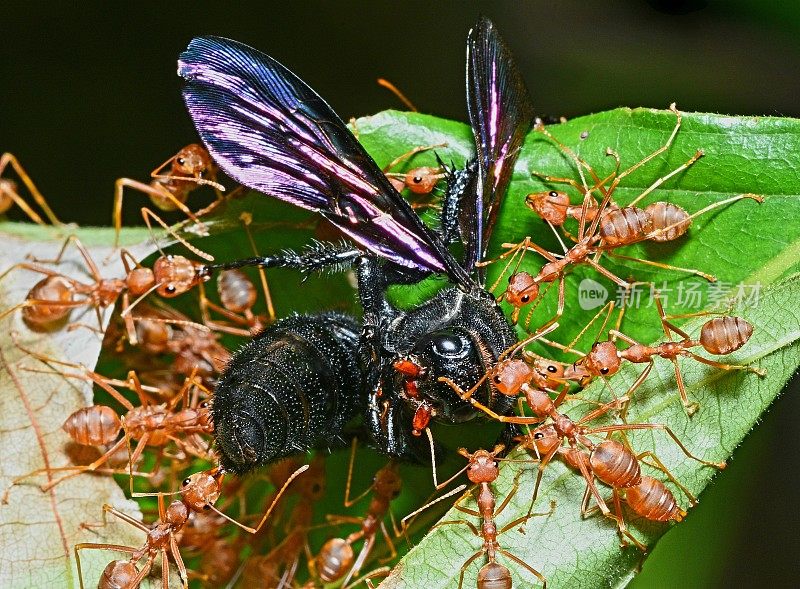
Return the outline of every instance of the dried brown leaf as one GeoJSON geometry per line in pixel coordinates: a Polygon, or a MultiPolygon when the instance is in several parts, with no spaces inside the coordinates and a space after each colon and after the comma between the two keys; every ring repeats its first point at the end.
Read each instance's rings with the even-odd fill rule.
{"type": "MultiPolygon", "coordinates": [[[[142,532],[111,518],[103,525],[102,504],[107,503],[141,520],[137,503],[126,499],[122,491],[111,477],[87,474],[68,480],[44,493],[39,486],[49,478],[43,473],[8,489],[13,478],[41,468],[54,468],[73,464],[66,452],[70,439],[61,428],[66,417],[74,411],[93,402],[91,385],[59,375],[30,372],[26,368],[45,366],[18,347],[17,343],[47,356],[94,367],[100,352],[102,337],[111,310],[106,310],[101,331],[92,308],[73,309],[71,320],[93,326],[99,330],[63,328],[52,332],[34,332],[25,324],[18,310],[0,321],[0,492],[9,489],[7,504],[0,505],[0,587],[78,587],[78,579],[73,547],[78,542],[110,543],[140,546],[144,538],[142,532]]],[[[20,227],[5,223],[0,229],[0,272],[30,257],[54,258],[67,234],[63,231],[23,228],[28,237],[19,236],[20,227]]],[[[5,310],[24,300],[29,290],[43,276],[25,269],[12,270],[0,282],[0,310],[5,310]]],[[[84,566],[87,586],[94,586],[105,563],[125,556],[105,551],[89,551],[84,566]]],[[[70,246],[56,271],[85,282],[92,281],[77,250],[70,246]]],[[[121,276],[123,271],[118,255],[103,263],[111,250],[107,247],[89,247],[104,277],[121,276]]],[[[112,243],[106,236],[100,240],[96,230],[74,230],[85,242],[112,243]]],[[[141,245],[130,248],[136,256],[148,254],[152,247],[141,245]]]]}

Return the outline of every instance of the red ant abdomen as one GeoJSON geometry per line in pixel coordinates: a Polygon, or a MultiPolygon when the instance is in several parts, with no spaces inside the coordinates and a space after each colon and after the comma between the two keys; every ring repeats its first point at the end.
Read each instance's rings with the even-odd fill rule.
{"type": "Polygon", "coordinates": [[[47,301],[45,303],[22,307],[22,314],[25,322],[35,327],[43,327],[63,319],[69,314],[73,307],[72,305],[61,305],[57,303],[71,303],[73,299],[73,288],[70,282],[61,276],[47,276],[33,286],[26,298],[29,301],[47,301]]]}
{"type": "Polygon", "coordinates": [[[63,424],[62,429],[78,444],[89,446],[97,446],[114,442],[121,429],[121,422],[117,413],[110,407],[102,405],[94,405],[81,408],[71,414],[63,424]]]}
{"type": "Polygon", "coordinates": [[[322,581],[326,583],[331,583],[341,579],[348,570],[352,567],[354,559],[354,552],[351,545],[344,538],[333,538],[325,543],[316,559],[317,573],[322,581]]]}
{"type": "Polygon", "coordinates": [[[642,209],[635,207],[626,207],[607,211],[601,218],[599,231],[604,247],[616,247],[636,242],[644,238],[653,228],[651,216],[642,209]]]}
{"type": "Polygon", "coordinates": [[[496,562],[489,562],[479,570],[477,578],[477,585],[478,589],[512,589],[512,579],[508,568],[496,562]]]}
{"type": "Polygon", "coordinates": [[[242,313],[249,310],[254,306],[258,296],[256,289],[245,273],[237,269],[221,271],[217,279],[217,286],[222,304],[226,309],[235,313],[242,313]]]}
{"type": "Polygon", "coordinates": [[[639,515],[649,520],[655,521],[666,522],[671,520],[680,521],[685,513],[678,505],[673,495],[663,482],[648,476],[642,476],[640,483],[632,487],[627,488],[625,492],[626,500],[631,509],[639,515]]]}
{"type": "Polygon", "coordinates": [[[666,229],[665,231],[654,234],[650,239],[657,242],[664,242],[671,241],[686,233],[691,225],[691,221],[687,212],[682,208],[672,203],[660,201],[650,204],[643,210],[650,216],[652,223],[651,231],[658,231],[662,229],[666,229]]]}
{"type": "Polygon", "coordinates": [[[604,482],[615,488],[627,488],[638,484],[641,480],[641,471],[638,461],[633,453],[621,443],[615,440],[604,440],[591,451],[590,464],[593,472],[604,482]]]}
{"type": "Polygon", "coordinates": [[[139,584],[134,582],[139,575],[139,571],[132,562],[125,560],[113,560],[106,566],[98,583],[98,589],[132,589],[139,584]]]}
{"type": "Polygon", "coordinates": [[[738,317],[724,316],[712,319],[704,324],[701,329],[700,342],[704,349],[710,353],[718,355],[726,355],[739,349],[748,341],[753,332],[753,325],[738,317]]]}

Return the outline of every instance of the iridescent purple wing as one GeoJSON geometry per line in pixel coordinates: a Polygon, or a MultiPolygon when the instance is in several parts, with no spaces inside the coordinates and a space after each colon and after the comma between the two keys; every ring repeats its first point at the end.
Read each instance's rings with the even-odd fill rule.
{"type": "Polygon", "coordinates": [[[478,162],[478,187],[474,202],[465,203],[465,207],[475,207],[475,233],[478,237],[476,253],[480,258],[484,255],[498,211],[500,202],[506,191],[523,141],[533,122],[534,110],[528,91],[511,53],[491,21],[482,17],[468,34],[467,49],[467,104],[470,121],[475,137],[478,162]]]}
{"type": "Polygon", "coordinates": [[[426,227],[326,102],[294,74],[270,57],[241,43],[217,37],[194,38],[180,58],[178,72],[186,81],[183,96],[200,136],[216,161],[227,174],[242,184],[298,206],[318,212],[367,249],[402,266],[433,272],[447,272],[460,283],[469,279],[435,234],[426,227]]]}

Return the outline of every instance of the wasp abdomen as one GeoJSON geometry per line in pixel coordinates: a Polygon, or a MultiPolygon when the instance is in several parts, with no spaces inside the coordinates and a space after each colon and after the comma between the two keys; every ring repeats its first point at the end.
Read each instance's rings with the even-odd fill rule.
{"type": "Polygon", "coordinates": [[[214,396],[213,413],[216,442],[224,469],[241,474],[254,468],[293,454],[301,453],[326,440],[335,440],[346,424],[363,405],[362,378],[357,362],[360,327],[354,319],[341,314],[327,313],[313,316],[301,315],[278,321],[240,349],[234,356],[221,377],[214,396]]]}

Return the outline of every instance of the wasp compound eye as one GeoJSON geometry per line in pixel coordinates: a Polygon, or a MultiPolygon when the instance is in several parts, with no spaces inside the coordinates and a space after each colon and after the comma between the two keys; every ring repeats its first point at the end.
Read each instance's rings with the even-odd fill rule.
{"type": "Polygon", "coordinates": [[[432,335],[430,339],[430,345],[433,352],[437,355],[447,358],[452,358],[464,356],[465,352],[469,351],[471,342],[467,338],[462,335],[450,332],[440,332],[432,335]]]}

